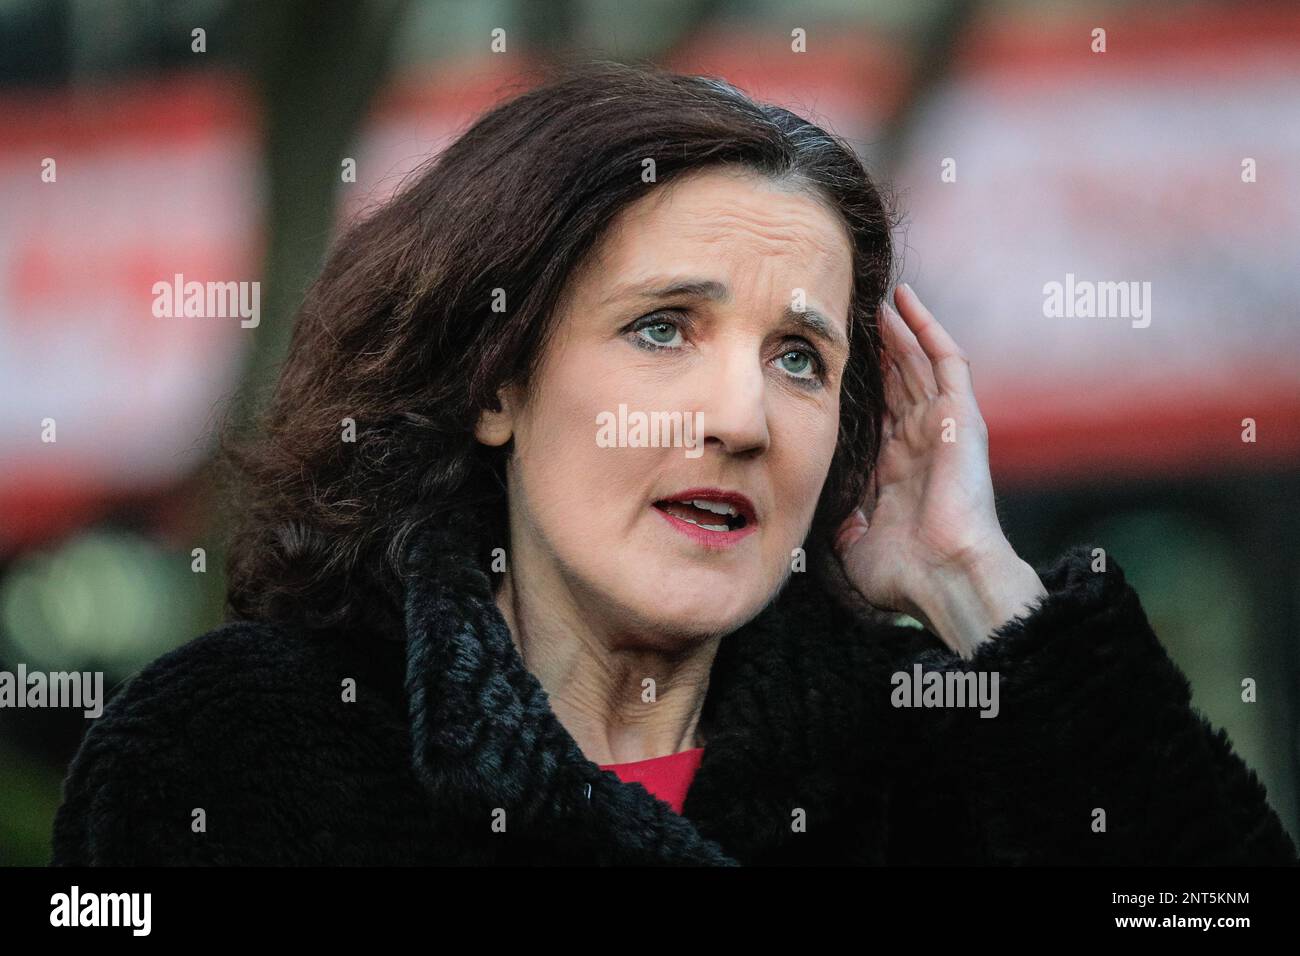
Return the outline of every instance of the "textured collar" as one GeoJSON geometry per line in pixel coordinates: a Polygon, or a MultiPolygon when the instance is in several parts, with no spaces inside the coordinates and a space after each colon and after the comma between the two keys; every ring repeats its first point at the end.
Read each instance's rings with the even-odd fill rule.
{"type": "MultiPolygon", "coordinates": [[[[637,784],[626,784],[588,759],[555,715],[540,681],[525,667],[493,598],[491,579],[473,558],[463,519],[450,519],[451,528],[424,526],[410,536],[405,567],[406,687],[416,773],[440,812],[462,812],[480,820],[498,808],[505,810],[511,831],[544,834],[573,852],[574,858],[613,863],[732,864],[758,862],[784,848],[801,824],[808,831],[848,814],[869,826],[871,807],[849,803],[869,798],[853,785],[871,781],[874,799],[885,799],[880,782],[891,740],[888,682],[901,631],[915,638],[913,629],[883,628],[894,640],[868,640],[861,625],[829,601],[821,600],[803,575],[795,575],[779,599],[753,622],[721,640],[702,714],[709,732],[703,757],[680,816],[637,784]]],[[[798,844],[814,855],[825,845],[806,836],[798,844]]]]}

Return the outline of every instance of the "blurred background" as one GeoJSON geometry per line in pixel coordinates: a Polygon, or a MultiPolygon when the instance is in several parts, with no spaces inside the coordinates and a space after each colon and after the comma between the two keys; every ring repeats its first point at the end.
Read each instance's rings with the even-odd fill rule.
{"type": "MultiPolygon", "coordinates": [[[[384,200],[412,169],[546,61],[582,57],[653,61],[682,72],[719,74],[758,98],[786,105],[845,137],[898,196],[903,274],[972,357],[1005,531],[1021,555],[1038,567],[1075,542],[1097,542],[1126,569],[1159,636],[1193,683],[1194,701],[1258,772],[1290,833],[1300,839],[1300,267],[1300,5],[1293,2],[1009,2],[1005,0],[464,0],[0,0],[0,670],[104,671],[106,693],[155,657],[221,622],[224,583],[211,461],[215,416],[230,397],[260,395],[283,357],[293,312],[339,224],[384,200]],[[154,317],[152,285],[180,273],[189,281],[260,281],[262,320],[154,317]],[[1077,281],[1150,282],[1150,319],[1046,317],[1044,285],[1077,281]],[[1254,703],[1241,700],[1245,678],[1258,685],[1254,703]]],[[[63,772],[89,722],[78,709],[0,709],[0,864],[45,864],[63,772]]]]}

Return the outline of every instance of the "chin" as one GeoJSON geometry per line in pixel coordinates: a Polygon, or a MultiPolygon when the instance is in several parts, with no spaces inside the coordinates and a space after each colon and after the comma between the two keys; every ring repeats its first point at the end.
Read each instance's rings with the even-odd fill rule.
{"type": "Polygon", "coordinates": [[[677,635],[690,635],[703,638],[731,633],[752,619],[766,606],[778,582],[755,570],[697,568],[681,565],[647,577],[656,584],[647,589],[647,578],[621,581],[619,590],[631,600],[613,602],[626,608],[633,618],[644,622],[648,630],[677,635]]]}

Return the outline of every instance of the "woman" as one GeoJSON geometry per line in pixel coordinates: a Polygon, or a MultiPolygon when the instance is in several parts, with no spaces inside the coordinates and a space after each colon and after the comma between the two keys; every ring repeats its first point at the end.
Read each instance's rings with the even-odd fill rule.
{"type": "Polygon", "coordinates": [[[888,296],[894,266],[887,206],[849,147],[786,110],[754,103],[720,81],[603,63],[574,68],[484,116],[398,196],[343,236],[304,302],[278,389],[257,433],[227,444],[241,479],[229,570],[230,621],[146,667],[91,727],[70,770],[54,831],[55,864],[578,863],[1294,863],[1295,849],[1254,774],[1190,705],[1188,683],[1163,651],[1114,558],[1081,545],[1038,573],[1015,554],[998,524],[984,432],[965,356],[906,285],[888,296]],[[898,626],[876,608],[908,613],[925,629],[898,626]]]}

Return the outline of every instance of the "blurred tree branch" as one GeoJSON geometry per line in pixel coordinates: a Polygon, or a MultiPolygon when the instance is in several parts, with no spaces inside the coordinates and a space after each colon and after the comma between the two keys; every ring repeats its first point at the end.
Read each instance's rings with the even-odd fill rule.
{"type": "MultiPolygon", "coordinates": [[[[238,0],[234,20],[245,29],[243,47],[260,102],[262,156],[265,173],[264,217],[260,228],[265,244],[261,274],[261,318],[245,356],[240,385],[228,410],[233,424],[243,429],[254,420],[274,385],[291,339],[294,317],[308,285],[318,273],[331,240],[337,214],[343,160],[349,153],[370,107],[391,69],[396,32],[408,7],[408,0],[333,0],[327,4],[305,0],[238,0]]],[[[225,574],[205,576],[210,608],[225,608],[225,574]]],[[[209,563],[225,569],[225,535],[215,535],[209,545],[209,563]]],[[[224,516],[220,508],[210,507],[203,511],[219,522],[224,516]]],[[[219,496],[226,490],[209,485],[211,493],[219,496]]]]}
{"type": "Polygon", "coordinates": [[[240,388],[241,414],[251,414],[273,384],[288,347],[294,315],[305,290],[319,270],[328,247],[337,212],[342,160],[352,145],[371,104],[390,72],[395,36],[409,5],[408,0],[333,0],[328,4],[305,0],[242,0],[238,21],[246,26],[250,69],[261,101],[263,153],[266,173],[265,220],[261,228],[267,244],[262,272],[262,322],[257,327],[240,388]]]}
{"type": "Polygon", "coordinates": [[[926,100],[949,79],[957,48],[984,6],[983,0],[951,0],[934,6],[934,13],[922,23],[912,57],[914,68],[910,75],[910,81],[895,110],[887,120],[874,157],[889,174],[896,174],[916,125],[923,115],[926,100]]]}

